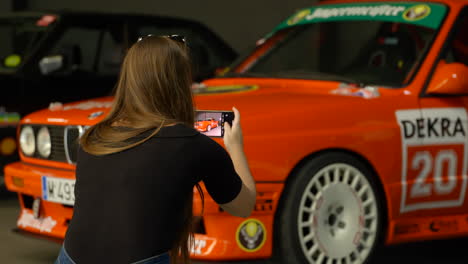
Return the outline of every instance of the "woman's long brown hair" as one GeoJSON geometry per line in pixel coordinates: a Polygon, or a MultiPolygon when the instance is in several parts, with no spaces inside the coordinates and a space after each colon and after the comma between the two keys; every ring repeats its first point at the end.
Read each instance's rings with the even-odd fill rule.
{"type": "MultiPolygon", "coordinates": [[[[190,59],[186,45],[167,37],[155,36],[149,36],[134,44],[128,51],[124,59],[116,88],[114,101],[110,112],[106,118],[86,131],[80,139],[81,146],[84,151],[94,155],[102,155],[114,153],[138,146],[157,134],[163,126],[178,123],[182,123],[193,128],[194,118],[194,111],[193,96],[190,88],[192,81],[190,59]],[[144,132],[153,130],[150,135],[136,142],[131,139],[144,132]]],[[[171,263],[189,263],[189,248],[193,247],[193,235],[191,231],[193,214],[192,210],[193,194],[190,194],[184,215],[184,226],[179,232],[171,251],[171,263]]]]}

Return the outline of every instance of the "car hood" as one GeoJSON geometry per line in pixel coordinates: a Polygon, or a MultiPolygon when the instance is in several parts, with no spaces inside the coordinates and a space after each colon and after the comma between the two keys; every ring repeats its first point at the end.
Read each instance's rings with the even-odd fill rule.
{"type": "Polygon", "coordinates": [[[108,113],[112,105],[113,97],[103,97],[94,99],[65,104],[59,102],[51,103],[48,109],[41,110],[28,115],[23,119],[23,123],[45,124],[68,125],[92,125],[103,119],[108,113]]]}
{"type": "MultiPolygon", "coordinates": [[[[244,120],[252,119],[261,120],[274,112],[283,123],[290,115],[296,115],[329,113],[351,108],[355,105],[364,103],[369,104],[380,99],[383,95],[380,91],[389,89],[369,88],[358,88],[336,82],[318,81],[263,79],[253,79],[222,78],[209,80],[194,88],[196,108],[200,110],[231,110],[234,105],[240,110],[244,120]]],[[[22,123],[30,123],[66,125],[92,125],[103,119],[110,110],[112,103],[112,96],[66,104],[51,103],[48,109],[35,112],[25,117],[22,123]]]]}
{"type": "Polygon", "coordinates": [[[287,131],[301,131],[305,133],[313,127],[310,123],[316,124],[319,129],[340,129],[344,127],[355,127],[359,120],[381,120],[377,122],[384,122],[382,117],[394,117],[394,109],[401,106],[400,100],[408,91],[404,89],[390,89],[382,87],[368,87],[360,88],[339,82],[308,80],[245,78],[233,78],[227,79],[221,78],[206,81],[196,94],[196,108],[202,110],[231,110],[233,106],[240,110],[244,133],[259,136],[266,134],[279,133],[287,135],[287,131]]]}
{"type": "MultiPolygon", "coordinates": [[[[358,92],[365,90],[337,82],[293,80],[263,79],[247,79],[239,80],[234,78],[232,79],[216,79],[210,80],[194,90],[196,97],[196,104],[198,109],[213,110],[208,108],[214,106],[214,110],[219,109],[226,109],[229,105],[234,103],[244,106],[251,106],[255,108],[273,106],[276,108],[289,107],[291,103],[295,105],[303,103],[310,104],[313,99],[315,104],[331,104],[330,99],[334,102],[361,102],[365,95],[358,92]]],[[[375,93],[366,92],[367,99],[374,99],[380,97],[377,88],[375,93]]]]}

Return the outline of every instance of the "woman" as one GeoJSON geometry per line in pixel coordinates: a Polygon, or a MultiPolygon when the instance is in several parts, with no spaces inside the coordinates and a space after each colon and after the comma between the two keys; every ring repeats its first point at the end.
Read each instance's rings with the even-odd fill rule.
{"type": "Polygon", "coordinates": [[[148,36],[134,44],[129,50],[124,60],[116,90],[113,108],[104,120],[87,130],[81,138],[76,171],[75,202],[73,218],[68,229],[57,263],[159,263],[188,263],[191,229],[193,189],[201,180],[212,197],[226,211],[236,216],[247,217],[251,212],[255,203],[256,189],[243,150],[243,139],[240,123],[240,113],[233,107],[235,115],[232,126],[225,124],[224,142],[227,152],[213,140],[199,133],[193,128],[194,118],[194,109],[191,91],[191,66],[186,46],[180,37],[148,36]]]}

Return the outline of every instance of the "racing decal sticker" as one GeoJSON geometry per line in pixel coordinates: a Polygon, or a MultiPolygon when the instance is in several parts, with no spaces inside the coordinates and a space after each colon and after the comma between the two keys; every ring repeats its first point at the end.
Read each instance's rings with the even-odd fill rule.
{"type": "Polygon", "coordinates": [[[68,105],[63,107],[63,109],[64,111],[77,109],[82,110],[87,110],[95,108],[109,108],[112,106],[112,102],[104,102],[92,101],[88,101],[86,102],[73,105],[68,105]]]}
{"type": "Polygon", "coordinates": [[[456,232],[459,230],[458,225],[458,221],[455,219],[451,219],[453,220],[435,220],[430,222],[429,226],[429,230],[432,232],[438,233],[439,232],[456,232]]]}
{"type": "Polygon", "coordinates": [[[237,230],[236,235],[236,240],[239,247],[243,250],[247,252],[254,252],[260,250],[264,244],[266,240],[266,229],[262,222],[256,219],[248,219],[240,224],[237,230]]]}
{"type": "Polygon", "coordinates": [[[430,7],[429,6],[425,4],[420,4],[422,5],[417,5],[407,9],[404,13],[403,16],[404,19],[410,21],[415,21],[423,19],[429,15],[431,11],[430,7]]]}
{"type": "Polygon", "coordinates": [[[337,4],[318,5],[310,8],[302,9],[280,24],[273,32],[293,26],[301,24],[325,22],[344,21],[384,21],[400,23],[409,23],[435,29],[439,27],[447,11],[447,7],[441,4],[433,3],[417,4],[409,2],[381,2],[379,3],[359,3],[337,4]]]}
{"type": "Polygon", "coordinates": [[[193,87],[193,93],[197,95],[215,94],[226,93],[233,93],[242,92],[253,91],[258,89],[258,86],[252,85],[237,85],[215,86],[210,86],[200,85],[196,87],[193,87]]]}
{"type": "Polygon", "coordinates": [[[370,99],[380,97],[380,94],[377,87],[367,86],[363,88],[361,88],[355,85],[352,85],[343,83],[342,82],[337,89],[330,91],[331,94],[334,94],[348,96],[352,96],[361,97],[366,99],[370,99]]]}
{"type": "Polygon", "coordinates": [[[33,228],[38,230],[42,232],[50,233],[57,223],[58,222],[49,216],[45,218],[42,218],[36,219],[32,213],[31,213],[27,210],[23,210],[20,217],[17,222],[17,226],[24,228],[33,228]]]}
{"type": "Polygon", "coordinates": [[[273,201],[272,199],[268,199],[260,200],[258,198],[254,208],[255,211],[273,211],[273,201]]]}
{"type": "Polygon", "coordinates": [[[203,239],[199,239],[195,238],[194,243],[190,251],[191,254],[198,255],[202,255],[202,251],[203,251],[207,244],[207,241],[203,239]]]}
{"type": "Polygon", "coordinates": [[[91,120],[95,119],[100,116],[104,114],[104,112],[102,111],[97,111],[99,112],[94,112],[88,116],[88,119],[91,120]]]}
{"type": "Polygon", "coordinates": [[[405,6],[400,5],[377,4],[379,5],[366,5],[335,7],[320,7],[315,9],[311,14],[306,17],[307,20],[322,19],[326,19],[338,17],[355,16],[365,16],[376,17],[380,16],[395,17],[400,15],[405,9],[405,6]]]}
{"type": "Polygon", "coordinates": [[[305,9],[300,11],[294,15],[289,19],[288,18],[287,24],[289,25],[293,25],[297,23],[305,18],[309,15],[310,15],[311,11],[310,9],[305,9]]]}
{"type": "Polygon", "coordinates": [[[402,110],[396,111],[396,117],[400,128],[402,143],[402,177],[401,182],[402,190],[400,208],[400,213],[424,209],[457,207],[463,204],[465,197],[467,182],[467,119],[467,114],[465,108],[426,108],[418,110],[402,110]]]}
{"type": "Polygon", "coordinates": [[[109,108],[112,106],[112,102],[106,102],[90,101],[86,101],[88,102],[84,102],[76,104],[71,105],[63,106],[63,104],[59,102],[54,102],[50,103],[49,108],[50,111],[58,111],[79,110],[89,110],[95,108],[109,108]]]}

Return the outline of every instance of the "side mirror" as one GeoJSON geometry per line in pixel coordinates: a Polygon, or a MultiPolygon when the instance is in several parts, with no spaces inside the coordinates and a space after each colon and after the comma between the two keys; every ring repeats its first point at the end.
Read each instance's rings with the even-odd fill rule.
{"type": "Polygon", "coordinates": [[[54,55],[52,56],[47,56],[43,58],[39,61],[39,68],[41,72],[43,75],[47,75],[58,70],[62,69],[64,65],[64,57],[61,55],[54,55]]]}
{"type": "Polygon", "coordinates": [[[39,67],[42,74],[46,75],[60,70],[60,74],[68,74],[78,70],[81,64],[82,60],[81,48],[77,45],[66,45],[62,47],[53,55],[49,55],[41,59],[39,63],[39,67]]]}
{"type": "Polygon", "coordinates": [[[445,61],[441,61],[437,67],[430,82],[427,90],[427,94],[468,94],[468,67],[461,63],[451,63],[447,64],[445,61]]]}

